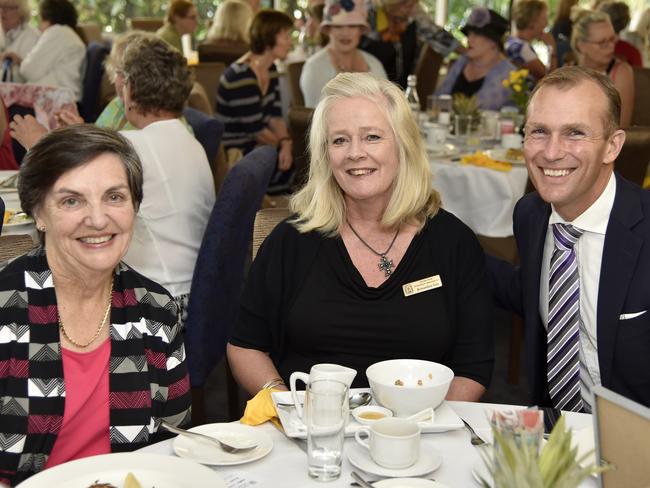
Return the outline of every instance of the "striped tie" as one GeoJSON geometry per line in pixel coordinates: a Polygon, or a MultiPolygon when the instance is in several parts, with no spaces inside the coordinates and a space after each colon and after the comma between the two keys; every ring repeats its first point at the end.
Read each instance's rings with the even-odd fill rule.
{"type": "Polygon", "coordinates": [[[550,263],[549,284],[549,292],[547,369],[549,393],[555,407],[562,410],[581,411],[583,406],[580,385],[579,349],[580,345],[579,326],[580,321],[579,306],[580,287],[576,256],[574,249],[575,244],[584,231],[567,224],[553,224],[553,231],[555,246],[550,263]]]}

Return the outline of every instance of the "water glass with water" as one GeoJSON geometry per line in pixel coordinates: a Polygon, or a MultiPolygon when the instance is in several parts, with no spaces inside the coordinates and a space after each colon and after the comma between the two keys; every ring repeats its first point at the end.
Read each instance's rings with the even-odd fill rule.
{"type": "Polygon", "coordinates": [[[309,383],[305,393],[304,414],[303,419],[307,427],[308,435],[308,473],[310,477],[322,481],[330,481],[339,478],[341,471],[342,453],[345,427],[349,418],[348,386],[337,380],[315,380],[309,383]]]}

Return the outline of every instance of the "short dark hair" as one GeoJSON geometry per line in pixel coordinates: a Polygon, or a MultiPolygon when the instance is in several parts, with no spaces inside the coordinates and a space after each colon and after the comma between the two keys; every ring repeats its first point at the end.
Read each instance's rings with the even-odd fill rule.
{"type": "Polygon", "coordinates": [[[293,29],[293,20],[287,15],[279,11],[268,9],[262,9],[255,14],[251,23],[250,30],[250,39],[251,51],[255,54],[261,54],[265,52],[267,48],[274,48],[276,41],[276,37],[281,31],[293,29]]]}
{"type": "Polygon", "coordinates": [[[129,188],[135,210],[137,211],[143,198],[143,174],[141,162],[134,148],[128,140],[115,131],[99,128],[90,124],[81,124],[54,130],[39,140],[27,153],[20,167],[18,186],[18,193],[23,211],[33,217],[35,212],[43,204],[46,195],[62,175],[86,164],[103,154],[114,154],[120,158],[126,171],[129,188]]]}
{"type": "Polygon", "coordinates": [[[166,19],[169,24],[173,23],[174,17],[177,16],[182,18],[186,17],[189,11],[194,5],[191,1],[185,0],[173,0],[170,5],[167,12],[166,19]]]}
{"type": "Polygon", "coordinates": [[[48,21],[52,24],[66,25],[72,28],[76,28],[78,16],[77,12],[73,4],[68,0],[41,0],[39,7],[39,14],[42,20],[48,21]]]}
{"type": "Polygon", "coordinates": [[[137,108],[143,113],[156,112],[164,110],[180,115],[192,88],[193,82],[191,72],[187,66],[187,62],[183,55],[160,38],[149,36],[144,36],[133,39],[126,47],[122,59],[123,70],[125,75],[126,88],[130,90],[131,99],[137,104],[137,108]]]}
{"type": "Polygon", "coordinates": [[[598,10],[607,13],[609,16],[614,30],[617,34],[627,27],[631,19],[629,6],[625,2],[617,1],[608,1],[599,5],[598,10]]]}
{"type": "Polygon", "coordinates": [[[618,91],[609,77],[593,69],[579,66],[564,66],[553,71],[540,80],[535,87],[529,99],[529,105],[539,91],[545,87],[550,86],[555,87],[561,90],[573,88],[583,82],[593,82],[600,88],[607,101],[607,107],[606,111],[603,115],[603,126],[609,136],[620,127],[621,105],[621,99],[618,91]]]}

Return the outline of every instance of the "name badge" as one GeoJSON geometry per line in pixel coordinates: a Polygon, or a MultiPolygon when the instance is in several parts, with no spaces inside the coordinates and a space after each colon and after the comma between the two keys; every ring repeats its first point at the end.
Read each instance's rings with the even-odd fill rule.
{"type": "Polygon", "coordinates": [[[437,288],[442,287],[442,282],[439,274],[434,276],[428,277],[420,280],[409,283],[403,285],[403,292],[405,297],[417,294],[437,288]]]}

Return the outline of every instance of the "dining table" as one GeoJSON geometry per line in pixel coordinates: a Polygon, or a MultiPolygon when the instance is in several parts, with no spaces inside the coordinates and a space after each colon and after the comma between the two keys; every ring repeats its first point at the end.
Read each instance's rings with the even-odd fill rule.
{"type": "Polygon", "coordinates": [[[471,153],[478,149],[485,150],[499,148],[498,141],[483,141],[479,147],[471,148],[461,147],[451,155],[441,156],[429,153],[429,161],[433,174],[433,186],[441,195],[442,207],[456,216],[473,230],[477,234],[489,237],[507,237],[513,235],[513,224],[512,217],[515,205],[525,192],[528,179],[528,174],[525,164],[512,164],[510,169],[501,170],[461,163],[461,155],[471,153]]]}
{"type": "MultiPolygon", "coordinates": [[[[337,488],[348,487],[354,481],[351,476],[352,471],[356,471],[367,479],[374,480],[378,478],[353,467],[345,454],[356,446],[354,437],[346,437],[344,444],[341,476],[336,480],[326,483],[309,479],[307,472],[307,456],[304,450],[307,442],[289,438],[269,421],[254,428],[267,434],[273,440],[273,447],[270,453],[263,458],[249,463],[232,466],[214,466],[213,468],[226,482],[229,488],[276,487],[288,488],[325,487],[337,488]]],[[[422,478],[434,479],[442,485],[449,488],[468,488],[481,486],[474,477],[473,471],[478,469],[482,462],[479,450],[486,447],[476,447],[471,444],[469,431],[465,427],[444,432],[422,434],[422,441],[440,454],[442,461],[440,467],[422,478]]],[[[492,411],[497,410],[524,408],[519,406],[455,401],[449,401],[449,405],[458,416],[470,424],[481,437],[490,443],[492,439],[488,418],[492,411]]],[[[593,420],[590,414],[566,412],[566,422],[568,427],[576,432],[592,427],[593,420]]],[[[138,450],[143,452],[174,456],[173,439],[168,439],[138,450]]],[[[594,488],[598,486],[596,478],[589,478],[580,485],[581,488],[594,488]]]]}

